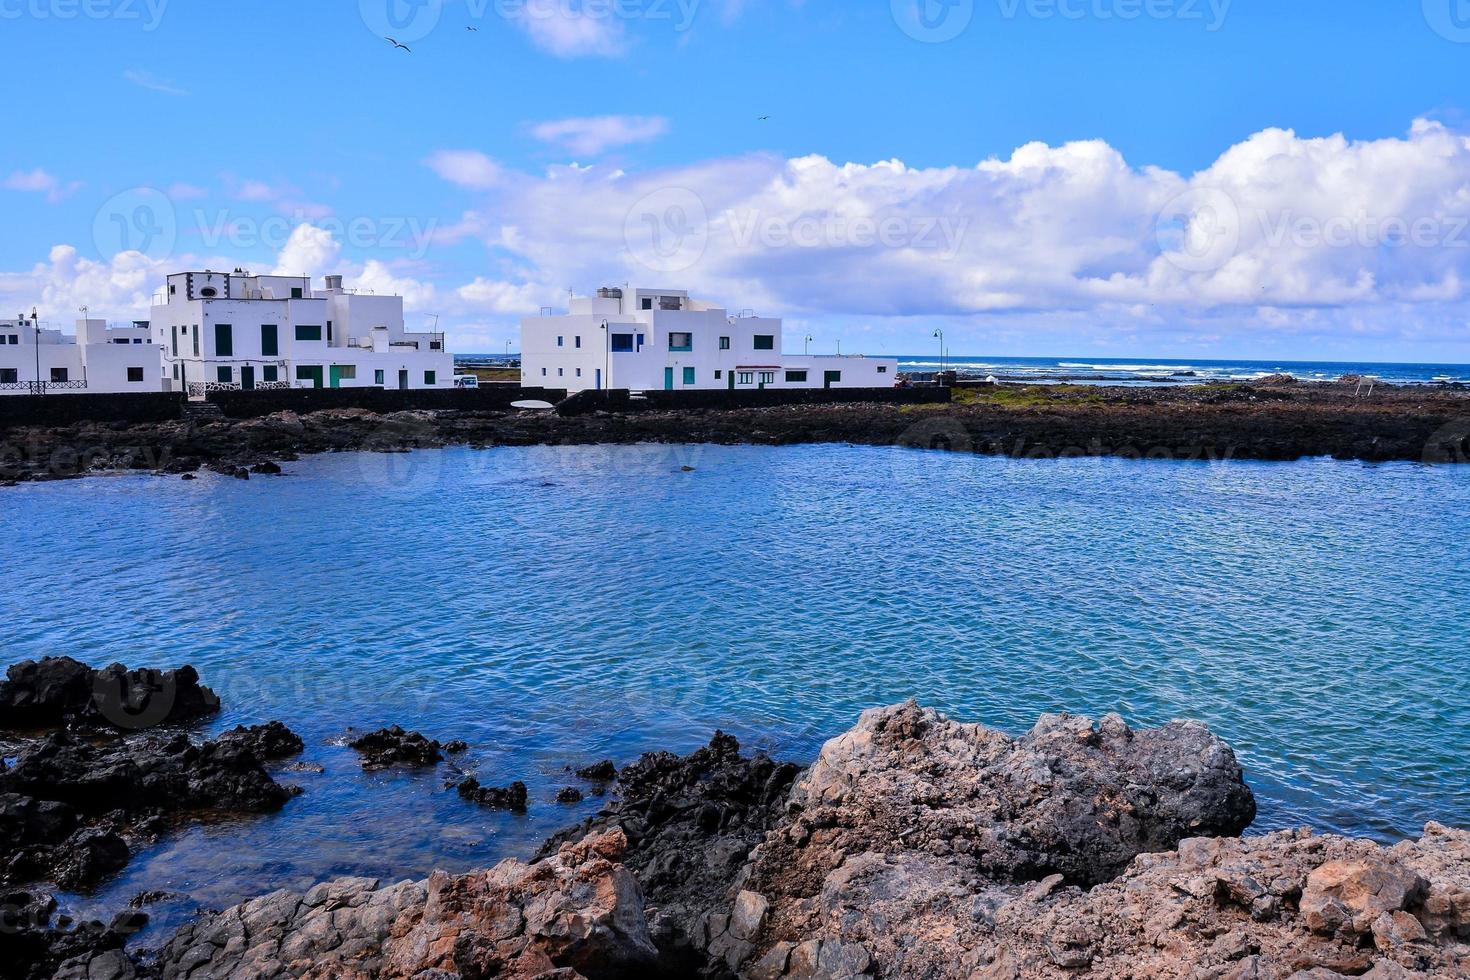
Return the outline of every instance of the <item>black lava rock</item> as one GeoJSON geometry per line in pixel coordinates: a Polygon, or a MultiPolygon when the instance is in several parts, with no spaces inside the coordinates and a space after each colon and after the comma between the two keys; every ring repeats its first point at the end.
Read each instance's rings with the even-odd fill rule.
{"type": "Polygon", "coordinates": [[[66,726],[119,731],[141,730],[162,724],[186,722],[217,713],[220,701],[211,689],[200,685],[197,672],[190,665],[167,671],[128,668],[117,663],[98,671],[67,656],[12,664],[0,686],[0,728],[48,728],[66,726]]]}
{"type": "Polygon", "coordinates": [[[527,809],[528,789],[523,782],[517,781],[504,788],[484,787],[474,778],[469,778],[460,783],[457,788],[460,797],[488,808],[506,810],[516,813],[525,813],[527,809]]]}
{"type": "Polygon", "coordinates": [[[435,765],[443,759],[440,743],[417,732],[406,731],[399,726],[395,725],[363,736],[351,742],[350,746],[362,754],[362,766],[364,770],[380,769],[398,765],[419,767],[435,765]]]}

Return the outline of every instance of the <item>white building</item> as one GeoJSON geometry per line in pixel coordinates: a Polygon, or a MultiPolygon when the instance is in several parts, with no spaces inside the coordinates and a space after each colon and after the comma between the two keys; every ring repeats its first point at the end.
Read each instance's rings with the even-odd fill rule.
{"type": "Polygon", "coordinates": [[[199,394],[207,390],[294,387],[372,387],[396,389],[452,388],[454,359],[446,350],[442,332],[410,332],[405,328],[402,296],[364,294],[342,288],[342,276],[326,276],[326,289],[314,289],[310,277],[257,276],[238,270],[234,272],[187,272],[168,275],[164,291],[155,297],[151,320],[154,343],[160,345],[169,390],[199,394]]]}
{"type": "Polygon", "coordinates": [[[670,390],[686,389],[837,388],[892,387],[896,382],[897,359],[784,353],[781,319],[729,314],[724,308],[690,298],[685,291],[605,288],[594,297],[572,298],[567,315],[527,317],[521,323],[522,384],[576,391],[587,389],[670,390]]]}
{"type": "Polygon", "coordinates": [[[150,337],[148,322],[136,321],[129,326],[110,327],[104,319],[78,319],[73,336],[48,327],[34,314],[0,321],[0,395],[17,394],[75,392],[107,393],[126,392],[156,392],[166,390],[159,348],[150,337]]]}

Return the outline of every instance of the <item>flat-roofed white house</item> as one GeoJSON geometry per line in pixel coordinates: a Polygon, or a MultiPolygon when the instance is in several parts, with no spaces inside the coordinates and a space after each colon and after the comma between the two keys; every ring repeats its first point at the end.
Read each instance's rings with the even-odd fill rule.
{"type": "Polygon", "coordinates": [[[446,349],[443,333],[408,331],[405,326],[402,296],[376,295],[343,288],[342,276],[325,276],[325,288],[315,289],[310,276],[260,276],[237,270],[232,273],[207,271],[170,274],[152,309],[152,335],[161,350],[169,389],[197,395],[210,390],[249,390],[280,387],[424,389],[453,387],[453,357],[446,349]]]}
{"type": "Polygon", "coordinates": [[[135,321],[125,326],[109,326],[105,319],[78,319],[71,336],[48,326],[33,314],[0,321],[0,395],[75,392],[107,393],[130,392],[157,392],[166,390],[159,349],[152,339],[147,321],[135,321]]]}
{"type": "Polygon", "coordinates": [[[731,314],[724,308],[692,298],[681,290],[602,288],[592,297],[571,298],[567,314],[524,317],[521,326],[522,385],[569,389],[677,390],[681,389],[842,388],[892,387],[896,382],[897,360],[853,355],[786,354],[783,349],[781,319],[731,314]]]}

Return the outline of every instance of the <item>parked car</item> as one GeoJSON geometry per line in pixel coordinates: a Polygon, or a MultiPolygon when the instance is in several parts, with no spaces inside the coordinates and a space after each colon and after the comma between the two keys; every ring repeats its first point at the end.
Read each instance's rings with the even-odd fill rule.
{"type": "Polygon", "coordinates": [[[453,379],[454,387],[466,389],[479,389],[479,378],[474,375],[456,375],[453,379]]]}

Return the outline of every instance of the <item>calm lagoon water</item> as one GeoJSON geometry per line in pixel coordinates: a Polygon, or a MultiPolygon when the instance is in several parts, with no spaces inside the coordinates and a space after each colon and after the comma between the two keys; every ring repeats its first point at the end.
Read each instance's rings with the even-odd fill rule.
{"type": "Polygon", "coordinates": [[[0,494],[0,598],[8,660],[66,653],[96,664],[196,665],[226,706],[207,731],[279,718],[302,734],[321,773],[286,773],[307,791],[275,816],[189,830],[145,852],[95,895],[71,897],[74,908],[111,911],[145,888],[186,893],[190,898],[157,908],[161,929],[194,909],[349,872],[395,879],[527,855],[544,835],[595,810],[552,803],[569,766],[656,749],[693,750],[718,726],[781,756],[806,761],[866,707],[912,698],[1019,734],[1043,711],[1120,712],[1136,725],[1199,718],[1237,747],[1262,806],[1257,830],[1300,825],[1393,839],[1432,819],[1470,826],[1470,469],[1340,463],[1172,463],[1113,460],[1015,461],[884,448],[648,446],[425,451],[393,456],[350,454],[303,459],[279,479],[117,477],[13,488],[0,494]],[[344,733],[396,722],[473,746],[464,764],[489,784],[525,779],[535,802],[525,818],[476,809],[444,789],[449,773],[362,775],[344,733]]]}

